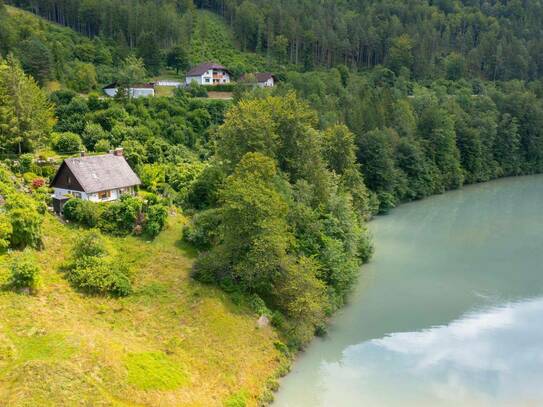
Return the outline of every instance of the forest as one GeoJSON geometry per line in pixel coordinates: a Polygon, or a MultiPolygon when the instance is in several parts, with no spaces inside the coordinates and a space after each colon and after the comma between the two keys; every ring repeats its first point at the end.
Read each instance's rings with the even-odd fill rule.
{"type": "MultiPolygon", "coordinates": [[[[3,105],[1,139],[4,153],[35,154],[48,148],[65,155],[85,150],[97,154],[119,146],[157,205],[174,205],[193,217],[185,229],[184,240],[201,251],[192,274],[198,281],[217,284],[233,295],[249,295],[258,308],[285,334],[290,347],[301,347],[317,332],[324,332],[326,318],[344,303],[361,264],[371,257],[372,246],[363,224],[375,214],[385,213],[400,203],[499,177],[541,172],[543,168],[543,86],[539,75],[537,39],[518,29],[518,18],[525,25],[535,24],[540,13],[535,2],[519,16],[513,2],[481,5],[443,2],[304,4],[296,1],[265,6],[252,2],[168,2],[117,1],[105,2],[13,2],[49,19],[79,31],[84,37],[58,26],[45,27],[28,16],[1,12],[4,55],[0,77],[3,105]],[[197,55],[190,37],[212,29],[197,23],[196,7],[213,9],[225,17],[242,49],[256,52],[254,59],[277,69],[281,84],[270,91],[237,85],[232,102],[207,100],[180,89],[170,98],[132,99],[121,97],[106,100],[93,90],[113,78],[136,81],[148,77],[153,70],[166,65],[169,53],[180,47],[183,67],[188,67],[188,55],[197,55]],[[54,79],[65,88],[45,94],[38,87],[54,79]],[[369,33],[362,26],[379,33],[379,47],[372,48],[367,41],[369,33]],[[489,43],[502,49],[504,60],[497,64],[497,50],[488,48],[489,43]],[[19,83],[29,91],[21,93],[9,83],[19,83]],[[314,7],[313,12],[298,16],[303,7],[314,7]],[[272,42],[285,37],[282,51],[272,42]],[[146,52],[146,44],[152,44],[156,58],[146,52]],[[286,24],[280,16],[291,15],[294,22],[286,24]],[[251,35],[249,21],[259,22],[251,35]],[[177,29],[162,29],[159,20],[177,29]],[[328,24],[314,24],[320,15],[328,24]]],[[[110,214],[94,206],[74,203],[68,207],[67,218],[91,228],[134,208],[130,202],[110,214]]],[[[166,223],[153,208],[156,223],[150,235],[157,235],[166,223]]],[[[241,73],[251,68],[239,58],[236,69],[241,73]]],[[[129,234],[136,223],[135,217],[121,228],[129,234]]]]}
{"type": "Polygon", "coordinates": [[[188,44],[195,20],[193,7],[209,9],[223,16],[235,33],[241,48],[263,54],[284,64],[306,70],[343,64],[355,69],[366,69],[383,64],[398,74],[403,70],[409,71],[415,79],[477,77],[489,80],[538,79],[543,72],[541,36],[540,28],[543,24],[543,5],[538,1],[413,0],[361,1],[340,1],[330,0],[319,2],[300,0],[290,1],[232,0],[163,1],[158,3],[144,0],[76,1],[52,0],[45,2],[30,0],[11,0],[6,3],[28,9],[50,20],[70,27],[90,37],[100,35],[130,49],[145,47],[150,40],[166,49],[178,43],[188,44]]]}

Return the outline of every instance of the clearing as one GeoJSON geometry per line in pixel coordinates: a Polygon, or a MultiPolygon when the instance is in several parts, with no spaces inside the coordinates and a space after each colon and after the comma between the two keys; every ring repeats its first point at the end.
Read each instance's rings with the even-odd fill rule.
{"type": "MultiPolygon", "coordinates": [[[[277,337],[272,328],[256,329],[257,316],[244,305],[236,305],[220,290],[197,283],[190,279],[189,271],[195,254],[180,242],[184,218],[180,215],[170,216],[168,228],[152,243],[136,237],[107,238],[114,250],[125,255],[134,270],[134,295],[121,299],[88,296],[77,292],[65,281],[59,268],[68,255],[72,242],[79,229],[62,223],[51,215],[47,215],[43,228],[45,236],[45,250],[36,253],[41,268],[42,282],[40,291],[34,297],[5,290],[0,291],[0,406],[116,405],[177,406],[211,406],[230,405],[240,399],[256,406],[259,395],[266,391],[284,360],[274,346],[277,337]]],[[[0,285],[4,284],[8,276],[8,267],[17,253],[0,255],[0,285]]]]}

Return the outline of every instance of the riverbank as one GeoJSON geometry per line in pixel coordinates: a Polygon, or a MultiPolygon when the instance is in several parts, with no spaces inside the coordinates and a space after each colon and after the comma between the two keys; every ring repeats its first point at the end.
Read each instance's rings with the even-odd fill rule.
{"type": "MultiPolygon", "coordinates": [[[[529,393],[513,376],[523,377],[543,369],[534,363],[516,364],[515,360],[526,360],[538,345],[539,332],[521,319],[507,319],[513,315],[533,321],[537,314],[526,314],[543,292],[538,270],[543,258],[539,249],[543,243],[543,220],[539,214],[540,203],[543,199],[543,176],[526,176],[473,185],[441,195],[403,205],[370,223],[376,249],[374,259],[365,269],[347,307],[338,312],[330,324],[328,338],[316,339],[294,364],[292,372],[282,381],[274,406],[288,406],[427,405],[437,406],[448,405],[505,405],[512,400],[523,400],[529,393]],[[501,362],[510,374],[502,381],[497,367],[501,362]],[[520,342],[526,343],[526,350],[509,345],[520,342]],[[495,393],[498,384],[505,390],[495,393]],[[481,364],[480,354],[488,358],[481,364]],[[464,331],[468,336],[458,338],[464,331]],[[447,377],[456,377],[453,383],[447,377]],[[484,349],[495,350],[487,354],[484,349]]],[[[535,400],[543,401],[543,395],[537,394],[535,400]]]]}

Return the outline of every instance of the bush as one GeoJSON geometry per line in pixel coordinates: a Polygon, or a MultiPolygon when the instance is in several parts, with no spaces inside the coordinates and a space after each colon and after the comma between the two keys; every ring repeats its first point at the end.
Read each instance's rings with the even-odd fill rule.
{"type": "Polygon", "coordinates": [[[98,230],[91,230],[78,236],[74,245],[72,249],[72,257],[77,260],[78,259],[88,257],[103,257],[107,256],[108,252],[106,247],[105,242],[102,236],[98,230]]]}
{"type": "Polygon", "coordinates": [[[211,252],[207,252],[200,255],[195,262],[192,269],[192,277],[197,281],[208,284],[219,283],[226,278],[230,273],[232,268],[230,263],[228,254],[223,247],[218,246],[211,252]]]}
{"type": "Polygon", "coordinates": [[[9,217],[4,213],[0,213],[0,252],[4,251],[10,247],[11,242],[11,238],[13,230],[9,217]]]}
{"type": "Polygon", "coordinates": [[[94,150],[97,152],[108,152],[111,150],[111,146],[110,142],[106,139],[101,139],[97,141],[94,147],[94,150]]]}
{"type": "Polygon", "coordinates": [[[208,96],[207,91],[205,86],[200,85],[195,82],[191,82],[186,89],[187,92],[193,97],[206,97],[208,96]]]}
{"type": "Polygon", "coordinates": [[[71,260],[66,266],[66,278],[74,287],[82,291],[93,294],[110,294],[116,296],[124,296],[129,295],[132,291],[130,276],[130,272],[127,266],[118,259],[112,259],[108,254],[104,239],[98,230],[91,230],[80,235],[73,246],[71,260]]]}
{"type": "Polygon", "coordinates": [[[120,201],[109,203],[102,214],[99,223],[99,227],[102,231],[119,236],[123,236],[131,234],[141,217],[142,211],[142,202],[138,198],[127,195],[124,195],[120,201]]]}
{"type": "Polygon", "coordinates": [[[236,85],[232,83],[228,84],[223,84],[215,85],[209,88],[210,91],[225,92],[233,92],[235,88],[236,85]]]}
{"type": "Polygon", "coordinates": [[[11,273],[9,283],[14,289],[29,289],[33,291],[36,290],[39,282],[39,269],[35,262],[32,258],[27,256],[17,259],[11,266],[10,271],[11,273]]]}
{"type": "Polygon", "coordinates": [[[54,144],[54,147],[57,152],[64,153],[71,153],[80,152],[82,149],[82,142],[80,136],[74,133],[68,132],[59,134],[54,144]]]}
{"type": "Polygon", "coordinates": [[[167,208],[161,204],[156,204],[149,207],[146,212],[145,222],[143,230],[143,233],[152,238],[156,237],[164,228],[165,226],[168,214],[167,208]]]}
{"type": "Polygon", "coordinates": [[[85,292],[93,294],[110,294],[116,296],[126,296],[132,293],[132,289],[128,267],[117,259],[113,260],[102,257],[94,257],[85,257],[73,263],[67,274],[68,281],[75,287],[85,292]]]}
{"type": "Polygon", "coordinates": [[[42,244],[41,236],[41,231],[42,217],[35,208],[25,207],[20,207],[9,211],[9,216],[11,220],[12,230],[11,243],[12,247],[21,248],[28,246],[35,248],[41,248],[42,244]]]}
{"type": "Polygon", "coordinates": [[[65,219],[82,224],[82,225],[93,228],[97,226],[102,212],[102,205],[88,201],[84,201],[80,199],[71,199],[63,206],[63,214],[65,219]]]}
{"type": "Polygon", "coordinates": [[[36,178],[32,180],[32,188],[34,189],[38,189],[43,187],[44,185],[45,187],[45,180],[42,178],[36,178]]]}
{"type": "Polygon", "coordinates": [[[201,250],[207,250],[218,243],[219,235],[218,231],[221,219],[219,209],[211,209],[200,213],[199,213],[194,216],[190,224],[186,225],[183,229],[183,240],[191,244],[201,250]]]}
{"type": "Polygon", "coordinates": [[[244,391],[240,391],[229,396],[223,403],[224,407],[245,407],[247,404],[248,397],[246,392],[244,391]]]}

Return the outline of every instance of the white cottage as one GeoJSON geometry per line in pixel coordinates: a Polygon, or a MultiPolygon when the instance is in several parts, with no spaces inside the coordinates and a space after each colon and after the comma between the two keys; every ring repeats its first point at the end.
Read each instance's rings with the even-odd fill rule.
{"type": "MultiPolygon", "coordinates": [[[[155,96],[155,88],[154,90],[155,84],[153,83],[148,83],[144,84],[135,84],[130,87],[129,90],[130,97],[135,98],[144,97],[155,96]]],[[[110,97],[114,97],[117,95],[119,87],[117,83],[113,83],[103,88],[104,93],[110,97]]]]}
{"type": "Polygon", "coordinates": [[[242,75],[240,79],[242,81],[255,80],[258,86],[263,88],[270,87],[274,87],[276,82],[276,77],[272,73],[266,72],[258,72],[253,74],[253,78],[248,74],[242,75]]]}
{"type": "Polygon", "coordinates": [[[231,73],[228,69],[221,65],[213,63],[204,63],[192,68],[186,75],[185,84],[188,85],[194,82],[200,85],[209,86],[227,84],[231,82],[231,73]]]}
{"type": "Polygon", "coordinates": [[[56,213],[62,213],[63,204],[72,197],[95,202],[105,202],[117,200],[124,194],[135,194],[135,188],[142,183],[126,161],[123,155],[123,150],[119,148],[112,153],[98,156],[87,156],[65,159],[61,165],[50,185],[53,189],[53,207],[56,213]]]}

